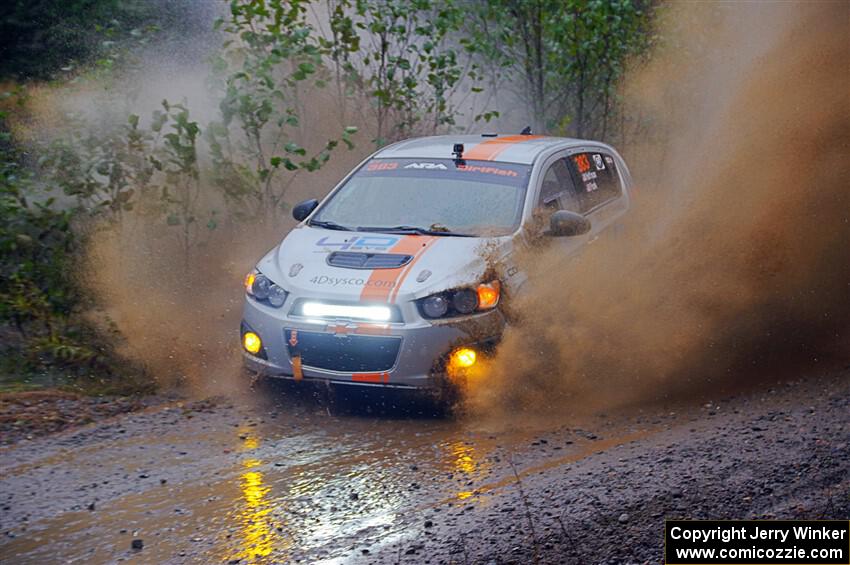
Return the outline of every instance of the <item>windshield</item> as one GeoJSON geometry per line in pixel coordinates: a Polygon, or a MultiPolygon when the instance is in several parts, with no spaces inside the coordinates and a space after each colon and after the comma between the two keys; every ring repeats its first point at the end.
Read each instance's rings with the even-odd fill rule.
{"type": "Polygon", "coordinates": [[[399,229],[417,229],[446,234],[489,236],[507,235],[515,231],[520,221],[531,166],[527,165],[475,161],[457,162],[451,159],[373,159],[360,168],[313,216],[311,223],[371,231],[399,229]]]}

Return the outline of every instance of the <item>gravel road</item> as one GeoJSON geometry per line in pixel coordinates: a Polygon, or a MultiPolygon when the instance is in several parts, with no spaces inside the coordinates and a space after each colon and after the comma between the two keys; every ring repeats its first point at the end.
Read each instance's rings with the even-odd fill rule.
{"type": "Polygon", "coordinates": [[[495,430],[464,420],[383,416],[332,411],[323,405],[287,396],[281,386],[266,387],[242,399],[168,403],[45,437],[23,440],[0,451],[0,563],[86,562],[193,563],[361,562],[366,563],[659,563],[664,518],[850,518],[850,369],[723,398],[637,410],[628,415],[603,415],[566,425],[495,430]]]}

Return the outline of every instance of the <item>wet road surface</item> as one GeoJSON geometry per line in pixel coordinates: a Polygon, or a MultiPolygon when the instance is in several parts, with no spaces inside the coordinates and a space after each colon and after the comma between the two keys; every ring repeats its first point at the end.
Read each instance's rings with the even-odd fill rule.
{"type": "Polygon", "coordinates": [[[599,440],[603,423],[592,431],[560,428],[551,444],[544,433],[529,430],[489,433],[448,418],[406,418],[397,414],[375,416],[363,414],[332,415],[326,405],[286,397],[281,387],[271,386],[258,392],[259,397],[231,404],[201,403],[160,407],[55,437],[25,443],[1,453],[3,481],[3,553],[31,562],[139,560],[149,562],[201,558],[212,562],[247,561],[268,557],[277,561],[342,559],[410,538],[409,515],[446,503],[478,499],[515,481],[513,470],[563,464],[583,455],[649,433],[644,427],[619,430],[617,437],[599,440]],[[143,551],[131,551],[131,539],[143,539],[143,551]]]}
{"type": "MultiPolygon", "coordinates": [[[[736,482],[720,474],[721,462],[758,465],[771,452],[793,470],[792,461],[805,461],[803,480],[815,490],[850,488],[847,477],[850,429],[847,378],[836,378],[830,386],[801,384],[781,395],[731,400],[724,406],[700,405],[686,414],[658,410],[613,421],[603,415],[576,425],[490,431],[462,420],[345,413],[313,402],[288,398],[275,386],[238,401],[199,402],[161,406],[0,450],[0,561],[20,563],[87,562],[242,562],[523,562],[537,558],[542,562],[596,562],[599,549],[579,559],[580,528],[563,525],[601,519],[638,526],[644,518],[650,546],[670,511],[724,515],[730,502],[689,501],[694,483],[720,481],[724,491],[736,497],[736,482]],[[733,435],[757,429],[772,439],[754,442],[733,435]],[[802,390],[811,397],[812,412],[794,400],[802,390]],[[766,415],[784,415],[758,427],[748,422],[766,415]],[[142,540],[142,549],[131,549],[133,539],[142,540]]],[[[738,476],[741,490],[751,489],[753,468],[738,476]]]]}

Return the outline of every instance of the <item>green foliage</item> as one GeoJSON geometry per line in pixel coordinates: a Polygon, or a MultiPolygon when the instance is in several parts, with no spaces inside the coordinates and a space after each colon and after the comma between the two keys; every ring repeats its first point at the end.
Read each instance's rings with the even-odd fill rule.
{"type": "Polygon", "coordinates": [[[0,76],[20,79],[48,79],[61,72],[69,73],[94,60],[99,67],[112,67],[124,53],[120,46],[136,46],[145,43],[158,18],[162,17],[161,9],[169,10],[169,3],[153,3],[142,0],[6,0],[0,8],[0,76]]]}
{"type": "Polygon", "coordinates": [[[78,297],[76,291],[66,278],[65,269],[70,266],[75,240],[70,224],[72,213],[67,210],[57,210],[51,197],[41,200],[33,199],[31,174],[21,168],[16,161],[3,154],[0,158],[0,256],[2,260],[2,281],[0,285],[0,320],[13,323],[22,332],[31,323],[44,323],[50,331],[50,316],[55,315],[64,316],[69,314],[78,297]]]}
{"type": "MultiPolygon", "coordinates": [[[[55,209],[53,198],[39,197],[33,187],[32,173],[20,164],[20,156],[11,144],[11,137],[6,125],[7,111],[0,111],[0,275],[0,322],[12,322],[22,333],[30,323],[41,322],[48,326],[52,314],[67,315],[78,297],[62,271],[68,265],[75,241],[70,227],[71,211],[55,209]]],[[[17,98],[18,104],[23,101],[24,92],[19,92],[16,97],[13,93],[4,93],[3,99],[17,98]]]]}
{"type": "MultiPolygon", "coordinates": [[[[161,127],[161,123],[169,123],[171,131],[162,135],[163,143],[161,150],[150,158],[156,170],[163,174],[164,178],[160,190],[160,198],[167,224],[179,228],[179,239],[183,253],[184,267],[188,271],[191,250],[195,243],[199,226],[198,207],[201,190],[197,145],[200,132],[197,122],[191,121],[189,111],[183,104],[170,104],[164,100],[162,104],[166,114],[154,113],[154,127],[161,127]]],[[[205,226],[209,229],[216,228],[212,216],[205,226]]]]}
{"type": "Polygon", "coordinates": [[[175,231],[183,253],[184,263],[187,269],[191,250],[198,242],[200,228],[212,229],[216,227],[215,211],[205,209],[201,200],[202,183],[198,157],[198,147],[201,131],[197,122],[191,120],[189,111],[185,104],[172,104],[164,99],[161,110],[153,111],[148,129],[143,127],[139,115],[129,115],[125,124],[93,130],[77,117],[69,116],[67,125],[62,134],[40,150],[41,182],[73,199],[77,211],[110,222],[121,222],[124,213],[136,209],[140,215],[163,222],[175,231]]]}
{"type": "MultiPolygon", "coordinates": [[[[73,269],[78,238],[71,228],[73,211],[57,207],[54,198],[39,194],[34,185],[31,173],[19,165],[19,157],[11,148],[0,149],[0,324],[15,328],[18,337],[5,339],[2,353],[7,360],[12,359],[16,365],[15,370],[26,373],[50,367],[76,371],[104,364],[104,356],[79,337],[84,328],[74,322],[74,314],[81,300],[81,294],[74,278],[68,275],[73,269]],[[17,341],[20,347],[8,349],[17,341]]],[[[2,129],[6,115],[0,112],[0,129],[5,137],[9,134],[2,129]]]]}
{"type": "Polygon", "coordinates": [[[465,64],[452,36],[461,29],[466,8],[453,0],[419,0],[412,2],[401,0],[336,0],[328,3],[330,38],[323,41],[322,46],[333,66],[340,93],[358,92],[370,101],[376,124],[375,144],[379,145],[417,133],[436,133],[439,129],[455,125],[458,113],[451,103],[451,95],[462,79],[477,80],[477,66],[465,64]]]}
{"type": "Polygon", "coordinates": [[[152,135],[139,128],[138,116],[131,116],[126,124],[104,130],[93,130],[78,116],[68,116],[63,133],[41,149],[38,163],[44,178],[49,179],[52,186],[61,190],[66,196],[73,197],[80,209],[91,215],[101,215],[113,220],[120,218],[121,213],[133,209],[135,196],[149,186],[154,170],[149,154],[152,146],[152,135]]]}
{"type": "MultiPolygon", "coordinates": [[[[40,182],[25,165],[23,155],[13,146],[6,123],[7,113],[0,110],[0,336],[0,375],[17,383],[32,377],[50,382],[57,376],[59,381],[88,389],[93,377],[100,381],[111,378],[116,374],[126,375],[129,366],[126,360],[117,357],[111,344],[119,337],[116,332],[96,331],[83,313],[88,300],[76,274],[85,237],[75,226],[85,210],[57,200],[55,184],[40,182]]],[[[119,386],[120,392],[142,391],[139,379],[121,379],[119,386]]],[[[25,93],[17,92],[18,100],[23,100],[25,93]]]]}
{"type": "Polygon", "coordinates": [[[466,45],[508,75],[522,77],[525,86],[521,92],[536,120],[535,129],[567,132],[579,137],[605,137],[609,134],[612,120],[617,112],[617,87],[627,62],[634,57],[647,52],[654,40],[651,27],[654,4],[649,0],[493,0],[477,4],[467,29],[466,45]]]}
{"type": "MultiPolygon", "coordinates": [[[[324,86],[322,58],[323,48],[307,16],[309,0],[232,0],[228,18],[218,20],[216,26],[227,34],[221,55],[215,61],[215,69],[223,79],[223,95],[220,105],[221,119],[208,125],[207,136],[213,162],[214,181],[222,190],[237,217],[258,220],[274,216],[287,207],[284,198],[298,171],[315,171],[326,163],[340,140],[330,140],[318,151],[309,155],[301,140],[302,136],[299,88],[309,86],[316,88],[324,86]]],[[[350,137],[357,128],[345,127],[341,134],[341,141],[352,148],[350,137]]]]}

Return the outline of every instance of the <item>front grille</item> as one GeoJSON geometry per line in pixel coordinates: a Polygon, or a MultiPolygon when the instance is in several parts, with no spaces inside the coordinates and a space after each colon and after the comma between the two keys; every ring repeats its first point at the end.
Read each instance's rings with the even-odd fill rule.
{"type": "Polygon", "coordinates": [[[397,337],[384,337],[353,335],[342,335],[286,329],[283,334],[291,357],[300,355],[304,366],[342,372],[381,372],[390,370],[395,364],[399,352],[401,339],[397,337]]]}
{"type": "Polygon", "coordinates": [[[399,268],[407,264],[412,259],[412,255],[401,254],[346,252],[336,251],[329,254],[327,258],[327,262],[330,266],[355,269],[388,269],[399,268]]]}

